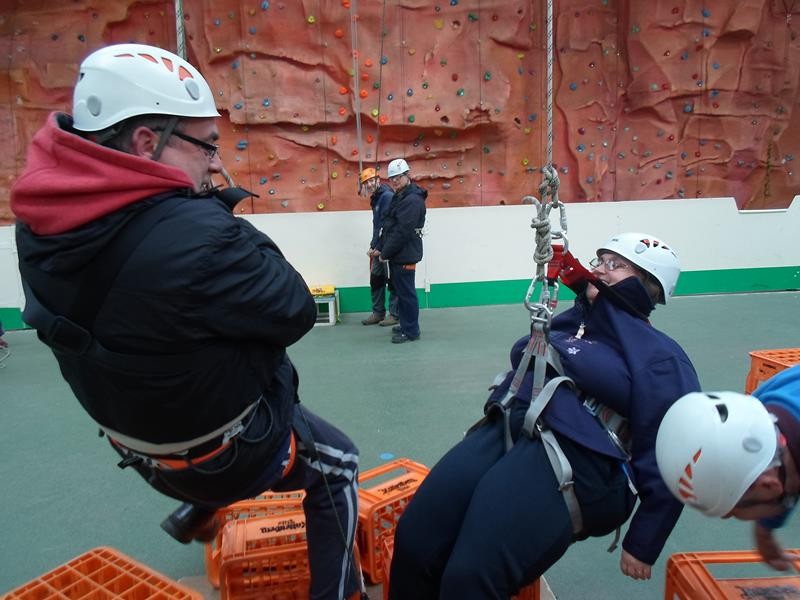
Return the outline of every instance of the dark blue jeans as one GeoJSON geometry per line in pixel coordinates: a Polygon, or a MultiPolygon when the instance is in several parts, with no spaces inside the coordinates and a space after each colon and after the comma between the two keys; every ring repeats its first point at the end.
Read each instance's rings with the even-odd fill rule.
{"type": "Polygon", "coordinates": [[[400,326],[402,332],[410,337],[416,337],[420,335],[419,320],[419,303],[415,286],[416,265],[406,265],[395,263],[390,263],[390,279],[397,295],[400,326]]]}
{"type": "MultiPolygon", "coordinates": [[[[466,600],[510,597],[540,576],[560,558],[574,540],[571,520],[541,440],[521,437],[507,454],[504,449],[502,418],[496,415],[484,425],[470,434],[445,455],[426,478],[398,523],[390,578],[389,600],[466,600]]],[[[574,470],[575,489],[582,512],[586,536],[598,536],[611,532],[627,520],[635,502],[619,461],[584,448],[556,434],[574,470]]]]}
{"type": "Polygon", "coordinates": [[[388,285],[389,299],[389,313],[397,318],[398,314],[398,299],[391,281],[389,280],[387,264],[374,257],[370,257],[370,281],[372,308],[372,313],[382,316],[386,315],[386,290],[388,285]]]}

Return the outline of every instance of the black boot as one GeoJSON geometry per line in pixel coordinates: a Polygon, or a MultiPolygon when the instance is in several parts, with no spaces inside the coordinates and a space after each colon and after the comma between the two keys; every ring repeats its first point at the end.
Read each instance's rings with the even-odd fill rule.
{"type": "Polygon", "coordinates": [[[171,513],[160,525],[170,536],[183,544],[187,544],[194,540],[205,542],[213,540],[219,530],[219,523],[215,516],[216,511],[199,507],[188,503],[183,503],[180,507],[171,513]]]}

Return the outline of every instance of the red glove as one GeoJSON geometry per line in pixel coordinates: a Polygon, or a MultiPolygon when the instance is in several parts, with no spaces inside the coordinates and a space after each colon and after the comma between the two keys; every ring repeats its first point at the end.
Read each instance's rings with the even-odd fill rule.
{"type": "Polygon", "coordinates": [[[582,292],[585,288],[587,283],[591,283],[597,280],[596,275],[587,269],[568,251],[561,259],[561,269],[559,275],[562,283],[577,293],[582,292]]]}
{"type": "Polygon", "coordinates": [[[547,271],[547,279],[552,282],[558,277],[563,265],[564,254],[563,256],[564,245],[552,245],[553,256],[551,260],[549,261],[547,271]]]}

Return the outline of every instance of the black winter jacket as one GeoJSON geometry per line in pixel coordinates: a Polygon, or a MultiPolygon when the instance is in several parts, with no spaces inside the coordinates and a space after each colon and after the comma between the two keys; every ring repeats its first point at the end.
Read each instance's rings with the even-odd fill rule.
{"type": "Polygon", "coordinates": [[[80,275],[96,256],[102,257],[115,237],[135,214],[149,209],[157,202],[175,203],[148,232],[121,267],[93,324],[94,337],[108,350],[128,357],[125,368],[54,349],[62,374],[87,412],[103,427],[151,443],[182,442],[200,437],[231,421],[263,394],[278,426],[288,423],[296,396],[296,377],[285,350],[313,327],[317,308],[305,282],[272,241],[247,221],[234,215],[219,197],[198,197],[186,188],[185,176],[174,168],[98,146],[70,133],[68,117],[54,116],[33,140],[26,170],[12,189],[12,208],[18,216],[17,241],[21,273],[48,274],[57,284],[34,290],[44,306],[57,314],[69,314],[73,302],[80,297],[80,275]],[[154,198],[135,194],[160,188],[173,189],[154,198]]]}
{"type": "Polygon", "coordinates": [[[403,264],[416,264],[423,258],[423,245],[421,233],[425,223],[426,211],[425,201],[428,193],[414,183],[410,183],[407,187],[395,193],[383,222],[383,229],[380,241],[381,256],[392,263],[403,264]]]}

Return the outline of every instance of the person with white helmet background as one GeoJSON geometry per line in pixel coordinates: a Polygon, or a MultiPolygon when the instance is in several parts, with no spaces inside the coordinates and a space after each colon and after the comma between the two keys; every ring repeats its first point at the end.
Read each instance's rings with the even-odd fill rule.
{"type": "Polygon", "coordinates": [[[422,232],[425,224],[427,192],[411,180],[410,167],[405,159],[400,158],[390,161],[387,170],[389,184],[394,191],[394,195],[384,218],[382,231],[377,248],[380,260],[389,263],[390,280],[398,299],[399,324],[392,328],[392,343],[403,343],[420,339],[419,314],[419,305],[415,283],[416,265],[422,260],[423,254],[422,232]]]}
{"type": "Polygon", "coordinates": [[[216,189],[211,177],[223,171],[218,145],[218,114],[211,88],[197,69],[180,57],[159,47],[121,43],[96,50],[81,63],[73,100],[73,114],[52,113],[29,147],[26,167],[12,188],[11,206],[17,217],[17,244],[26,305],[23,315],[53,352],[71,390],[122,459],[119,467],[133,467],[155,490],[184,502],[160,526],[182,543],[211,540],[219,527],[215,509],[269,490],[304,490],[311,575],[310,599],[338,600],[350,596],[357,588],[352,549],[357,517],[357,449],[346,435],[298,404],[298,376],[285,350],[314,326],[317,307],[306,284],[269,237],[232,213],[232,205],[251,194],[238,188],[216,189]]]}
{"type": "Polygon", "coordinates": [[[371,325],[378,324],[383,327],[398,325],[398,298],[389,279],[387,264],[379,259],[380,253],[377,249],[384,220],[394,193],[390,186],[382,182],[375,167],[367,167],[360,173],[360,194],[369,198],[372,211],[372,235],[369,248],[367,252],[370,262],[370,284],[372,307],[372,312],[368,317],[362,320],[362,325],[371,325]],[[386,304],[386,291],[388,286],[389,296],[389,309],[387,317],[386,304]]]}
{"type": "Polygon", "coordinates": [[[432,468],[397,524],[388,598],[396,600],[508,598],[540,576],[564,554],[572,542],[617,531],[634,513],[622,544],[620,567],[625,575],[642,580],[650,578],[652,568],[681,513],[682,504],[674,498],[659,475],[654,454],[657,425],[671,404],[686,393],[700,389],[693,363],[675,341],[649,324],[648,317],[657,303],[666,304],[673,295],[680,271],[679,259],[671,247],[654,235],[622,232],[599,247],[590,272],[569,253],[560,257],[548,272],[577,293],[574,306],[551,319],[548,350],[531,359],[541,339],[530,333],[516,342],[511,349],[511,369],[496,378],[481,421],[432,468]]]}
{"type": "Polygon", "coordinates": [[[751,396],[729,391],[686,394],[668,410],[659,427],[656,444],[656,457],[662,477],[677,499],[708,516],[755,521],[753,530],[756,547],[765,561],[776,570],[787,570],[797,557],[786,554],[773,533],[784,524],[797,502],[800,487],[800,365],[781,372],[764,382],[751,396]]]}

